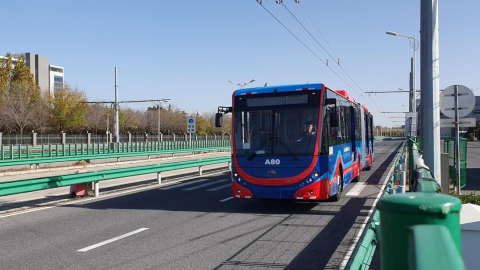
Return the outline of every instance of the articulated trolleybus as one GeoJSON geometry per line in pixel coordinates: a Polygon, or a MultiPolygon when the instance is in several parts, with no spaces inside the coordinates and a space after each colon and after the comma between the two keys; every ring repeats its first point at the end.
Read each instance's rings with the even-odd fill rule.
{"type": "Polygon", "coordinates": [[[372,167],[374,141],[373,132],[373,117],[366,107],[355,102],[352,96],[343,90],[334,91],[322,84],[306,84],[301,85],[273,86],[236,90],[232,98],[233,107],[219,107],[216,117],[216,125],[221,126],[223,113],[232,113],[232,190],[234,198],[256,198],[310,200],[338,200],[345,186],[354,181],[359,181],[360,171],[372,167]]]}

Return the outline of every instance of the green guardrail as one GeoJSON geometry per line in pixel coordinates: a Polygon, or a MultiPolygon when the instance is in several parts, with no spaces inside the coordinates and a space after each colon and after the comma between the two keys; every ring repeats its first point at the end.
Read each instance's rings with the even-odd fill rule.
{"type": "Polygon", "coordinates": [[[167,154],[188,153],[218,151],[230,150],[230,147],[215,147],[213,148],[199,148],[191,149],[173,150],[153,151],[131,152],[119,153],[111,154],[107,154],[85,155],[53,157],[41,158],[31,158],[7,160],[0,160],[0,167],[34,164],[61,162],[71,161],[88,160],[101,159],[116,158],[140,156],[163,155],[167,154]]]}
{"type": "Polygon", "coordinates": [[[0,148],[0,160],[7,160],[40,157],[50,157],[71,156],[84,155],[107,154],[119,153],[140,152],[167,150],[175,150],[197,148],[226,147],[231,145],[231,140],[209,140],[207,141],[167,141],[163,142],[121,143],[117,143],[77,144],[51,144],[33,148],[28,145],[7,145],[9,146],[1,145],[0,148]]]}
{"type": "Polygon", "coordinates": [[[458,250],[457,245],[452,238],[450,233],[446,227],[441,225],[414,225],[408,231],[408,259],[409,269],[427,270],[428,269],[449,269],[462,270],[466,269],[462,260],[461,255],[458,250]]]}
{"type": "Polygon", "coordinates": [[[35,191],[60,187],[91,182],[101,181],[134,176],[152,173],[159,173],[161,172],[189,168],[228,162],[232,161],[230,157],[219,157],[217,158],[212,158],[199,160],[165,163],[157,165],[142,166],[99,171],[48,177],[25,180],[4,182],[0,182],[0,196],[4,196],[35,191]]]}
{"type": "Polygon", "coordinates": [[[460,200],[452,196],[440,194],[441,189],[431,172],[420,157],[420,152],[415,138],[407,138],[409,158],[410,182],[410,192],[403,194],[397,194],[382,197],[377,204],[377,209],[380,214],[380,221],[381,229],[377,236],[380,243],[382,269],[396,270],[405,269],[437,269],[441,270],[454,269],[465,269],[461,255],[461,246],[459,213],[462,205],[460,200]]]}
{"type": "MultiPolygon", "coordinates": [[[[359,241],[354,249],[350,258],[346,265],[345,269],[353,270],[362,269],[369,269],[371,261],[373,258],[377,245],[379,241],[379,232],[380,228],[379,224],[380,220],[380,213],[376,208],[367,222],[365,229],[362,234],[359,241]]],[[[381,196],[387,196],[394,193],[393,185],[394,177],[394,168],[397,168],[400,163],[401,159],[404,159],[405,154],[406,150],[406,144],[404,143],[399,154],[397,156],[393,162],[394,166],[388,179],[384,190],[381,196]]]]}

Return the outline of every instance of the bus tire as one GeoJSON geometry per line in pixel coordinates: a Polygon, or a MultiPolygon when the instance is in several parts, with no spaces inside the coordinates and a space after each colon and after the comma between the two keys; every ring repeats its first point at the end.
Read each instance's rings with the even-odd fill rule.
{"type": "Polygon", "coordinates": [[[335,202],[340,200],[341,198],[342,193],[343,189],[343,175],[342,170],[339,170],[338,182],[338,186],[337,193],[331,197],[330,196],[330,200],[335,202]]]}

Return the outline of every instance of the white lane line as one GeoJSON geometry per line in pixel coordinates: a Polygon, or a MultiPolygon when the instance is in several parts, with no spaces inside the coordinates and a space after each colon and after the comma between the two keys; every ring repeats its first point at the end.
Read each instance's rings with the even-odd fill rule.
{"type": "Polygon", "coordinates": [[[223,202],[233,199],[233,197],[229,197],[227,198],[219,201],[219,202],[223,202]]]}
{"type": "MultiPolygon", "coordinates": [[[[159,187],[156,185],[152,186],[137,188],[133,189],[124,191],[116,192],[109,194],[103,194],[99,197],[84,198],[81,200],[75,200],[64,203],[59,203],[56,205],[36,208],[31,210],[21,211],[15,213],[9,214],[0,214],[0,219],[24,214],[33,212],[40,211],[63,206],[75,204],[86,204],[100,200],[108,198],[118,197],[124,195],[132,194],[141,192],[141,191],[157,189],[159,187]]],[[[223,174],[224,172],[214,173],[208,175],[210,176],[214,176],[223,174]]]]}
{"type": "Polygon", "coordinates": [[[365,182],[358,182],[360,183],[356,183],[354,187],[345,195],[347,196],[359,196],[362,190],[367,186],[365,182]]]}
{"type": "Polygon", "coordinates": [[[142,228],[137,230],[136,230],[126,234],[107,240],[91,246],[78,250],[76,251],[81,252],[86,252],[88,251],[96,248],[113,242],[127,237],[141,232],[149,229],[147,228],[142,228]]]}
{"type": "MultiPolygon", "coordinates": [[[[343,259],[339,268],[337,269],[342,270],[344,270],[354,250],[364,231],[366,226],[372,215],[376,207],[378,200],[380,199],[384,192],[389,179],[395,168],[395,166],[391,166],[390,170],[387,175],[382,184],[382,187],[377,196],[370,209],[368,213],[368,215],[363,222],[358,232],[350,246],[347,250],[346,254],[343,259]]],[[[400,152],[398,152],[392,162],[394,163],[398,158],[400,154],[400,152]]],[[[403,144],[402,144],[400,149],[405,145],[403,144]]]]}
{"type": "Polygon", "coordinates": [[[208,180],[210,179],[200,179],[198,180],[185,182],[185,183],[173,185],[171,186],[160,188],[162,190],[167,190],[179,187],[188,185],[196,183],[203,182],[208,180]]]}
{"type": "Polygon", "coordinates": [[[480,158],[480,156],[479,156],[468,154],[468,155],[473,157],[480,158]]]}
{"type": "Polygon", "coordinates": [[[208,191],[217,191],[221,189],[230,188],[232,186],[229,182],[229,184],[227,184],[214,188],[207,190],[208,191]]]}
{"type": "Polygon", "coordinates": [[[192,187],[184,189],[182,190],[186,191],[189,191],[198,189],[209,186],[217,184],[223,182],[230,181],[227,179],[221,179],[223,180],[219,180],[211,182],[197,186],[192,187]]]}

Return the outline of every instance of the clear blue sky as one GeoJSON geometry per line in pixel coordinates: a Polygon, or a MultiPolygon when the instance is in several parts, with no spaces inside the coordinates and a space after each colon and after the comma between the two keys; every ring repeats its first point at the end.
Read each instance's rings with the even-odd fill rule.
{"type": "MultiPolygon", "coordinates": [[[[309,30],[324,47],[328,47],[300,7],[305,9],[346,67],[358,81],[362,89],[350,82],[345,74],[338,72],[357,92],[352,89],[334,74],[280,25],[255,0],[167,1],[30,1],[15,0],[2,3],[2,38],[0,54],[32,52],[48,56],[51,64],[62,66],[66,69],[66,82],[85,90],[90,100],[112,100],[114,96],[114,67],[118,67],[120,100],[170,98],[175,105],[187,111],[215,111],[218,105],[231,105],[231,93],[237,88],[226,81],[245,82],[256,79],[252,86],[272,85],[321,82],[335,89],[347,89],[360,103],[366,103],[376,117],[376,124],[392,126],[402,124],[393,122],[377,110],[403,110],[408,103],[407,93],[371,96],[377,106],[360,91],[408,89],[408,77],[412,52],[407,39],[385,35],[385,31],[393,31],[412,36],[420,31],[420,1],[390,1],[378,0],[362,1],[340,0],[334,1],[300,0],[301,6],[290,0],[284,0],[285,4],[309,30]]],[[[453,84],[480,87],[480,22],[478,18],[480,1],[476,0],[440,1],[440,89],[453,84]]],[[[323,59],[320,52],[288,15],[281,5],[272,0],[263,0],[263,5],[323,59]]],[[[150,104],[132,106],[143,109],[150,104]]]]}

